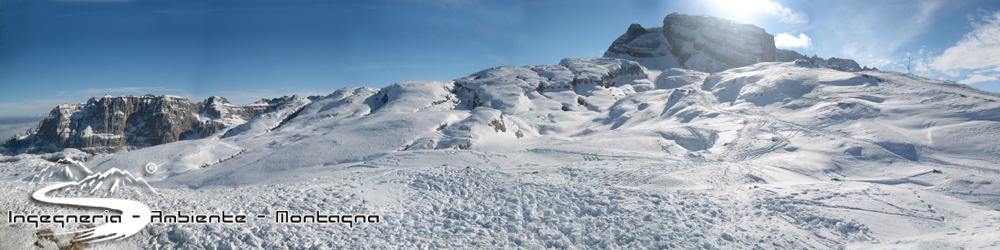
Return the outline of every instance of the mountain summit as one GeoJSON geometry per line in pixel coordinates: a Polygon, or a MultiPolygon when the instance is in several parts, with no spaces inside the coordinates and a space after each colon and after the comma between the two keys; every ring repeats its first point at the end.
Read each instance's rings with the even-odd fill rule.
{"type": "Polygon", "coordinates": [[[704,15],[691,15],[672,13],[664,18],[662,27],[644,28],[639,24],[632,24],[624,34],[614,41],[605,53],[603,57],[620,58],[639,62],[648,68],[662,70],[673,68],[682,68],[712,73],[762,62],[791,62],[797,59],[804,59],[813,64],[848,71],[858,71],[862,70],[854,60],[834,58],[827,60],[814,56],[810,58],[793,51],[775,48],[774,35],[767,33],[764,29],[751,24],[743,24],[721,18],[704,15]]]}
{"type": "Polygon", "coordinates": [[[673,13],[666,16],[663,21],[663,26],[647,29],[638,24],[632,24],[626,33],[617,39],[603,56],[643,61],[651,67],[662,70],[678,66],[689,69],[712,73],[732,68],[746,66],[761,62],[774,62],[776,49],[773,35],[769,34],[762,28],[749,24],[742,24],[721,18],[703,15],[698,16],[673,13]]]}

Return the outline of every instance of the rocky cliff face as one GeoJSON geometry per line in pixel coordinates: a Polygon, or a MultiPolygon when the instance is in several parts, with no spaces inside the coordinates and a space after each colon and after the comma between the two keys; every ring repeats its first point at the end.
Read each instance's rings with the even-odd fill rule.
{"type": "Polygon", "coordinates": [[[776,49],[773,36],[762,28],[749,24],[742,24],[721,18],[703,15],[698,16],[673,13],[665,16],[662,27],[644,28],[638,24],[632,24],[625,33],[613,42],[603,57],[619,58],[636,61],[648,68],[663,70],[671,68],[681,68],[713,73],[733,68],[747,66],[761,62],[792,62],[798,59],[804,59],[815,65],[845,71],[858,71],[867,70],[851,59],[808,57],[791,50],[776,49]]]}
{"type": "Polygon", "coordinates": [[[6,142],[0,150],[6,155],[22,153],[43,153],[54,152],[67,148],[76,148],[88,153],[114,153],[124,148],[131,147],[138,148],[158,145],[186,139],[203,138],[240,124],[266,113],[286,108],[290,100],[303,99],[297,96],[266,99],[244,106],[230,104],[225,98],[214,96],[198,103],[193,103],[186,99],[174,96],[127,96],[92,98],[85,103],[60,105],[51,111],[48,117],[42,120],[36,128],[19,134],[6,142]]]}
{"type": "Polygon", "coordinates": [[[669,49],[669,45],[665,43],[666,40],[660,39],[656,39],[660,34],[660,29],[649,29],[643,28],[639,23],[633,23],[624,34],[614,41],[605,54],[605,57],[613,57],[619,55],[627,55],[632,57],[641,58],[656,57],[670,55],[669,49]],[[641,37],[644,39],[639,39],[641,37]]]}
{"type": "Polygon", "coordinates": [[[664,70],[671,68],[683,68],[684,66],[680,64],[671,52],[671,46],[667,39],[663,36],[661,27],[648,28],[644,28],[639,24],[632,24],[624,35],[615,40],[604,55],[604,57],[625,59],[638,62],[648,68],[664,70]]]}
{"type": "Polygon", "coordinates": [[[761,62],[775,62],[776,51],[772,35],[767,33],[763,28],[748,24],[742,24],[720,18],[708,16],[696,16],[673,13],[664,17],[663,26],[646,29],[637,24],[630,26],[627,32],[616,40],[609,48],[604,56],[638,61],[644,65],[650,64],[652,68],[664,69],[678,67],[706,72],[719,72],[730,68],[746,66],[761,62]],[[652,60],[657,63],[645,63],[652,60]]]}
{"type": "Polygon", "coordinates": [[[679,64],[695,69],[707,72],[716,72],[731,68],[747,66],[760,62],[775,62],[775,47],[773,39],[773,35],[766,33],[764,29],[750,24],[742,24],[721,18],[702,15],[696,16],[673,13],[664,17],[662,33],[672,47],[672,52],[677,58],[679,64]]]}

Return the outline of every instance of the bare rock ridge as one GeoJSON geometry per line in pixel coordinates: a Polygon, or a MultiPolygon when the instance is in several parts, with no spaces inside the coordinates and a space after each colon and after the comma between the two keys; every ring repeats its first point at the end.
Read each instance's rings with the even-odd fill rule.
{"type": "Polygon", "coordinates": [[[639,37],[653,32],[644,28],[639,23],[635,23],[630,26],[626,32],[612,43],[605,55],[605,57],[611,57],[624,54],[634,57],[655,57],[669,55],[668,50],[660,49],[663,46],[667,46],[659,40],[653,39],[636,43],[632,43],[639,37]]]}
{"type": "Polygon", "coordinates": [[[92,98],[85,103],[60,105],[52,110],[47,118],[43,119],[36,128],[19,134],[5,142],[0,149],[5,155],[24,153],[43,153],[56,152],[66,148],[76,148],[91,154],[118,152],[124,148],[138,148],[158,145],[181,140],[203,138],[243,123],[263,114],[286,108],[292,99],[304,99],[296,96],[261,100],[245,106],[232,105],[224,97],[212,96],[199,103],[193,103],[186,99],[174,96],[123,96],[113,97],[107,95],[101,98],[92,98]]]}
{"type": "Polygon", "coordinates": [[[636,61],[649,68],[664,70],[671,68],[682,68],[711,73],[720,72],[728,69],[747,66],[761,62],[792,62],[798,59],[808,60],[814,65],[846,71],[860,71],[866,69],[861,67],[853,60],[836,58],[825,59],[814,56],[810,58],[791,50],[778,49],[775,47],[774,36],[768,33],[764,29],[751,24],[743,24],[721,18],[704,15],[691,15],[672,13],[664,18],[662,27],[644,28],[638,24],[632,24],[625,33],[613,42],[603,57],[621,58],[636,61]]]}
{"type": "Polygon", "coordinates": [[[835,69],[843,71],[854,72],[868,70],[879,70],[876,68],[861,67],[855,60],[832,57],[828,59],[824,59],[815,55],[812,57],[808,57],[795,51],[782,49],[777,50],[776,58],[778,62],[794,62],[797,60],[804,60],[806,63],[818,66],[835,69]]]}

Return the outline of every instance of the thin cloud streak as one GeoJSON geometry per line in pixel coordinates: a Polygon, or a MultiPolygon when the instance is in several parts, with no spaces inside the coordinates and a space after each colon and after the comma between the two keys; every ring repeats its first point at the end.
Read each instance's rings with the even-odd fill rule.
{"type": "MultiPolygon", "coordinates": [[[[1000,73],[1000,31],[1000,11],[989,15],[983,16],[981,22],[972,22],[974,30],[967,34],[955,45],[945,50],[942,55],[934,59],[932,64],[932,68],[953,77],[964,75],[963,71],[992,72],[1000,73]]],[[[973,78],[963,80],[963,82],[973,80],[973,78]]]]}
{"type": "Polygon", "coordinates": [[[995,81],[1000,80],[996,77],[992,76],[977,75],[973,75],[967,79],[959,81],[958,83],[965,84],[971,84],[975,83],[991,81],[995,81]]]}

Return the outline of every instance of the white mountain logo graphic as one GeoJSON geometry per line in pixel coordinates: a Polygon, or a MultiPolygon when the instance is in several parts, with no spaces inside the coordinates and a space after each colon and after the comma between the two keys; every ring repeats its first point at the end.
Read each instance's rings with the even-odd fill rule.
{"type": "Polygon", "coordinates": [[[114,218],[106,220],[106,223],[96,227],[77,230],[57,234],[77,234],[73,241],[86,242],[98,242],[123,239],[135,234],[145,227],[150,221],[151,209],[146,205],[136,201],[112,198],[70,198],[45,196],[51,191],[74,186],[85,193],[111,195],[127,186],[140,188],[155,194],[154,190],[143,179],[132,176],[129,172],[114,168],[98,174],[94,174],[80,162],[69,159],[60,160],[61,168],[44,171],[32,179],[43,180],[58,174],[69,180],[76,180],[76,176],[87,175],[82,180],[66,182],[51,185],[36,191],[32,194],[32,198],[40,202],[59,205],[66,205],[95,208],[117,211],[121,212],[120,216],[108,216],[114,218]]]}

